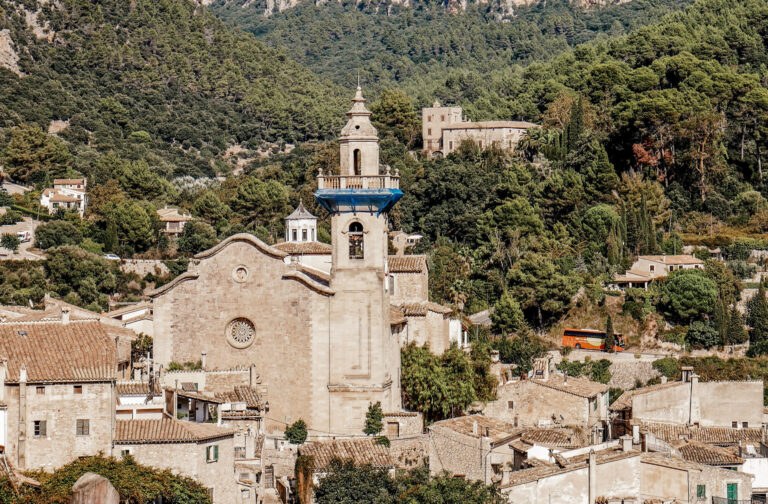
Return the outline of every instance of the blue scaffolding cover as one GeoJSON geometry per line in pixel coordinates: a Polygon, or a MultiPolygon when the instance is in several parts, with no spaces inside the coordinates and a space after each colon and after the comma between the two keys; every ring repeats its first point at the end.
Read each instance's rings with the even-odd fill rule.
{"type": "Polygon", "coordinates": [[[377,216],[390,210],[404,194],[400,189],[320,189],[313,193],[318,203],[331,213],[375,212],[377,216]]]}

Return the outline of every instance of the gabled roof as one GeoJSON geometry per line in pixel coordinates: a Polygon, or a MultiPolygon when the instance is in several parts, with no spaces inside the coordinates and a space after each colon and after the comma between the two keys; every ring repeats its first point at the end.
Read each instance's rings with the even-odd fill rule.
{"type": "Polygon", "coordinates": [[[116,420],[114,444],[153,444],[176,443],[193,443],[231,437],[235,431],[212,424],[183,421],[165,417],[161,419],[135,420],[116,420]]]}
{"type": "Polygon", "coordinates": [[[676,453],[686,460],[708,465],[717,465],[734,466],[744,463],[743,459],[735,455],[728,450],[720,447],[706,444],[699,441],[689,440],[676,440],[670,444],[676,453]]]}
{"type": "Polygon", "coordinates": [[[389,255],[387,258],[389,272],[394,273],[421,273],[428,270],[426,256],[422,255],[402,255],[404,256],[389,255]]]}
{"type": "Polygon", "coordinates": [[[271,246],[274,248],[291,255],[331,255],[332,251],[332,246],[329,244],[313,241],[306,242],[284,242],[271,246]]]}
{"type": "Polygon", "coordinates": [[[160,396],[162,392],[158,382],[156,380],[150,393],[150,387],[148,382],[143,382],[131,381],[129,382],[118,382],[116,385],[118,395],[123,396],[146,396],[151,395],[156,396],[160,396]]]}
{"type": "Polygon", "coordinates": [[[66,382],[109,381],[116,378],[117,366],[117,350],[114,341],[108,334],[106,326],[96,321],[71,321],[67,323],[46,321],[22,323],[10,322],[0,323],[0,357],[8,359],[6,382],[18,382],[21,368],[26,368],[28,382],[66,382]]]}
{"type": "Polygon", "coordinates": [[[140,302],[128,305],[121,308],[106,312],[103,314],[104,316],[114,318],[125,314],[147,309],[151,308],[151,303],[147,302],[140,302]]]}
{"type": "Polygon", "coordinates": [[[704,262],[692,255],[684,254],[677,255],[651,255],[639,256],[639,259],[642,259],[655,262],[659,262],[668,265],[677,265],[700,264],[704,264],[704,262]]]}
{"type": "Polygon", "coordinates": [[[316,221],[317,217],[311,214],[304,206],[301,200],[298,206],[290,215],[285,218],[285,220],[315,219],[316,221]]]}
{"type": "Polygon", "coordinates": [[[369,464],[375,467],[389,468],[395,465],[386,446],[379,444],[372,438],[359,438],[352,439],[315,442],[299,446],[299,454],[314,457],[314,470],[321,470],[327,468],[333,459],[350,460],[356,465],[362,465],[369,464]]]}
{"type": "Polygon", "coordinates": [[[580,447],[584,445],[583,441],[572,429],[566,428],[532,428],[524,431],[521,435],[521,440],[531,445],[535,444],[550,447],[570,448],[575,447],[580,447]]]}
{"type": "Polygon", "coordinates": [[[70,178],[68,179],[54,179],[53,183],[54,186],[59,185],[85,185],[85,178],[70,178]]]}

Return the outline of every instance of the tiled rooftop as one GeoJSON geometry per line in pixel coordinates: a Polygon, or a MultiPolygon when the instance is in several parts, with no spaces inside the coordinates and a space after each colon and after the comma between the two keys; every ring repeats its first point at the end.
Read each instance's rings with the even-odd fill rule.
{"type": "Polygon", "coordinates": [[[426,257],[422,255],[409,255],[397,256],[391,255],[387,257],[388,265],[388,270],[393,273],[419,273],[424,272],[427,268],[427,264],[426,257]]]}
{"type": "Polygon", "coordinates": [[[314,466],[316,470],[327,468],[333,459],[350,460],[357,465],[369,464],[376,467],[392,467],[394,463],[386,446],[377,444],[373,438],[359,438],[351,439],[316,442],[299,446],[299,454],[314,457],[314,466]]]}
{"type": "Polygon", "coordinates": [[[675,381],[674,382],[662,383],[634,389],[626,391],[615,401],[608,408],[613,411],[618,411],[631,408],[632,404],[632,398],[638,395],[674,387],[682,385],[685,382],[675,381]]]}
{"type": "Polygon", "coordinates": [[[109,337],[105,326],[95,321],[72,321],[66,325],[60,322],[15,323],[0,323],[0,356],[8,359],[6,382],[18,382],[21,366],[26,368],[28,382],[61,381],[100,381],[116,379],[117,366],[117,352],[114,341],[109,337]]]}
{"type": "Polygon", "coordinates": [[[641,432],[650,432],[659,439],[668,443],[684,438],[690,439],[708,444],[723,445],[737,444],[739,440],[755,443],[762,441],[762,428],[756,428],[704,427],[691,427],[684,425],[645,422],[639,425],[641,432]]]}
{"type": "MultiPolygon", "coordinates": [[[[118,395],[123,395],[146,396],[150,394],[150,390],[149,383],[145,382],[132,381],[128,382],[118,382],[116,385],[118,395]]],[[[158,382],[155,382],[152,391],[152,395],[157,396],[161,395],[162,392],[158,382]]]]}
{"type": "Polygon", "coordinates": [[[183,421],[166,417],[161,419],[141,420],[116,420],[115,435],[114,443],[119,444],[144,444],[167,443],[187,443],[204,441],[233,436],[235,431],[212,424],[183,421]]]}
{"type": "Polygon", "coordinates": [[[521,440],[529,444],[536,444],[551,447],[560,447],[564,448],[579,447],[585,444],[578,434],[571,429],[565,428],[552,428],[550,429],[538,428],[528,429],[522,433],[521,440]]]}
{"type": "Polygon", "coordinates": [[[227,402],[244,402],[247,408],[261,408],[261,400],[256,388],[245,385],[238,385],[233,388],[233,390],[225,392],[215,393],[215,397],[220,400],[227,402]]]}
{"type": "Polygon", "coordinates": [[[524,430],[502,421],[481,415],[468,415],[436,422],[430,425],[429,429],[431,430],[437,427],[446,428],[458,433],[477,438],[488,437],[495,442],[509,437],[524,430]]]}
{"type": "MultiPolygon", "coordinates": [[[[548,380],[534,379],[526,380],[538,385],[569,393],[581,397],[588,398],[592,398],[608,390],[608,386],[585,378],[568,376],[567,381],[564,375],[557,373],[550,373],[548,380]]],[[[514,387],[524,382],[522,381],[511,381],[501,386],[504,387],[514,387]]]]}
{"type": "Polygon", "coordinates": [[[425,301],[427,302],[406,303],[399,306],[399,309],[403,312],[405,316],[426,316],[429,311],[431,311],[440,314],[448,314],[453,312],[452,309],[437,303],[425,301]]]}
{"type": "Polygon", "coordinates": [[[275,248],[291,255],[330,255],[332,251],[332,245],[320,242],[313,241],[309,242],[283,242],[272,246],[275,248]]]}
{"type": "Polygon", "coordinates": [[[742,464],[744,460],[735,455],[727,449],[716,446],[706,444],[698,441],[688,440],[679,440],[669,443],[676,453],[686,460],[708,465],[722,465],[733,466],[742,464]]]}

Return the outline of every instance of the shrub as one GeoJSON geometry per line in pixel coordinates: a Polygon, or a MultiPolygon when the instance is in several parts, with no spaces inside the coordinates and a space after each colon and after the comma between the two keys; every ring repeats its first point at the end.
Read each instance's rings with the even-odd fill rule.
{"type": "Polygon", "coordinates": [[[39,225],[35,231],[35,247],[42,249],[47,249],[67,245],[76,245],[83,241],[83,236],[77,227],[68,221],[56,220],[48,223],[39,225]]]}
{"type": "Polygon", "coordinates": [[[657,370],[661,374],[669,379],[673,380],[677,378],[678,374],[678,363],[677,359],[670,357],[667,358],[659,359],[653,362],[652,365],[653,369],[657,370]]]}
{"type": "Polygon", "coordinates": [[[715,328],[710,323],[702,321],[694,321],[690,326],[687,333],[686,338],[692,348],[703,348],[707,349],[719,344],[720,342],[720,336],[715,328]]]}
{"type": "Polygon", "coordinates": [[[303,444],[306,440],[308,435],[307,426],[303,419],[299,419],[291,425],[286,428],[285,433],[286,437],[290,443],[298,445],[303,444]]]}

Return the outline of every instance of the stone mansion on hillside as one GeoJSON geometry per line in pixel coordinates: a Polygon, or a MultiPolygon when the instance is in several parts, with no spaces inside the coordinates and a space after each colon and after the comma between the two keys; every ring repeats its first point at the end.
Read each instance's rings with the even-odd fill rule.
{"type": "Polygon", "coordinates": [[[369,403],[380,401],[385,412],[398,412],[401,408],[400,375],[400,347],[407,342],[428,343],[439,353],[449,346],[450,333],[459,334],[461,328],[449,320],[450,309],[428,301],[428,270],[424,256],[388,256],[388,212],[402,196],[398,173],[380,166],[378,137],[359,87],[340,137],[340,175],[319,174],[316,199],[331,215],[332,245],[316,242],[316,219],[301,205],[287,220],[286,242],[271,247],[250,234],[238,234],[195,256],[187,271],[152,293],[154,320],[154,357],[159,364],[202,361],[205,369],[217,370],[253,366],[269,393],[270,412],[265,421],[266,432],[281,433],[287,425],[301,418],[307,422],[311,435],[361,433],[369,403]]]}

